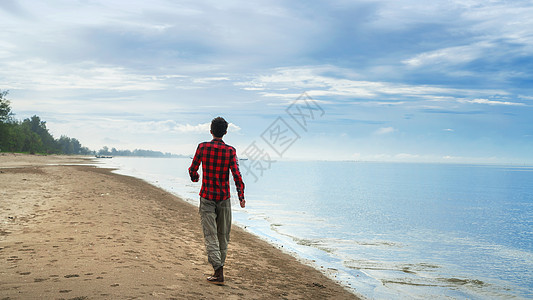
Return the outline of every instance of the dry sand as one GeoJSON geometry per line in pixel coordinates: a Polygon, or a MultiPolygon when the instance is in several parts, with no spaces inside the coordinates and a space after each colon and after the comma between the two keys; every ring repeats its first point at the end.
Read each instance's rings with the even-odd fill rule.
{"type": "Polygon", "coordinates": [[[233,227],[225,270],[226,286],[217,286],[207,283],[204,278],[213,272],[207,261],[197,208],[164,191],[136,178],[112,174],[110,170],[76,164],[88,162],[76,157],[0,154],[0,299],[231,299],[358,299],[350,293],[315,269],[300,263],[296,259],[237,227],[233,227]]]}

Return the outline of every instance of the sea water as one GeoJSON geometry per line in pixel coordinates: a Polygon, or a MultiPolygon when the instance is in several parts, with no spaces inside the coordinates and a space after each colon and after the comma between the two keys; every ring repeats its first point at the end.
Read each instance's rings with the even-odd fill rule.
{"type": "MultiPolygon", "coordinates": [[[[456,299],[533,298],[533,166],[515,166],[387,163],[309,161],[277,161],[260,176],[254,177],[243,172],[247,205],[245,209],[240,208],[236,199],[232,199],[234,223],[304,260],[356,293],[372,299],[406,299],[449,298],[456,299]]],[[[191,162],[189,158],[154,158],[116,157],[112,159],[100,160],[103,166],[118,168],[117,173],[138,177],[180,196],[190,203],[198,204],[200,183],[191,183],[187,170],[191,162]]],[[[232,198],[237,196],[233,187],[232,198]]]]}

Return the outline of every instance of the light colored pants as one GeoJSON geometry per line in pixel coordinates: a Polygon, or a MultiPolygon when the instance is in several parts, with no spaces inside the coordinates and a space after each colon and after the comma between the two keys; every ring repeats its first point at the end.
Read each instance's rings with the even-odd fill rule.
{"type": "Polygon", "coordinates": [[[199,211],[205,240],[205,244],[209,262],[215,270],[223,266],[226,258],[228,243],[229,243],[232,217],[231,210],[231,204],[230,199],[217,202],[200,197],[200,202],[199,211]]]}

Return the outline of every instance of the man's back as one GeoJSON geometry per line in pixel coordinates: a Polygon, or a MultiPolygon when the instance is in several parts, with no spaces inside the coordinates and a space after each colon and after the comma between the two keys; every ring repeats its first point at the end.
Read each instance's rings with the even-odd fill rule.
{"type": "Polygon", "coordinates": [[[200,143],[196,151],[193,161],[189,170],[190,175],[193,181],[198,181],[199,177],[197,171],[201,162],[203,171],[202,182],[202,187],[199,195],[209,200],[220,201],[230,198],[229,173],[231,169],[240,200],[244,198],[244,184],[238,166],[238,162],[235,148],[226,144],[220,139],[213,139],[212,141],[200,143]]]}

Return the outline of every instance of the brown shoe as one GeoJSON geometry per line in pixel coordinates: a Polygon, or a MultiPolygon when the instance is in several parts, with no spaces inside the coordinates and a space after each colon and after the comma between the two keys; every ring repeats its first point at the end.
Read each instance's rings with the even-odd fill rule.
{"type": "Polygon", "coordinates": [[[207,278],[207,280],[210,284],[211,283],[218,285],[224,285],[223,267],[221,267],[216,270],[215,271],[214,275],[207,278]]]}

